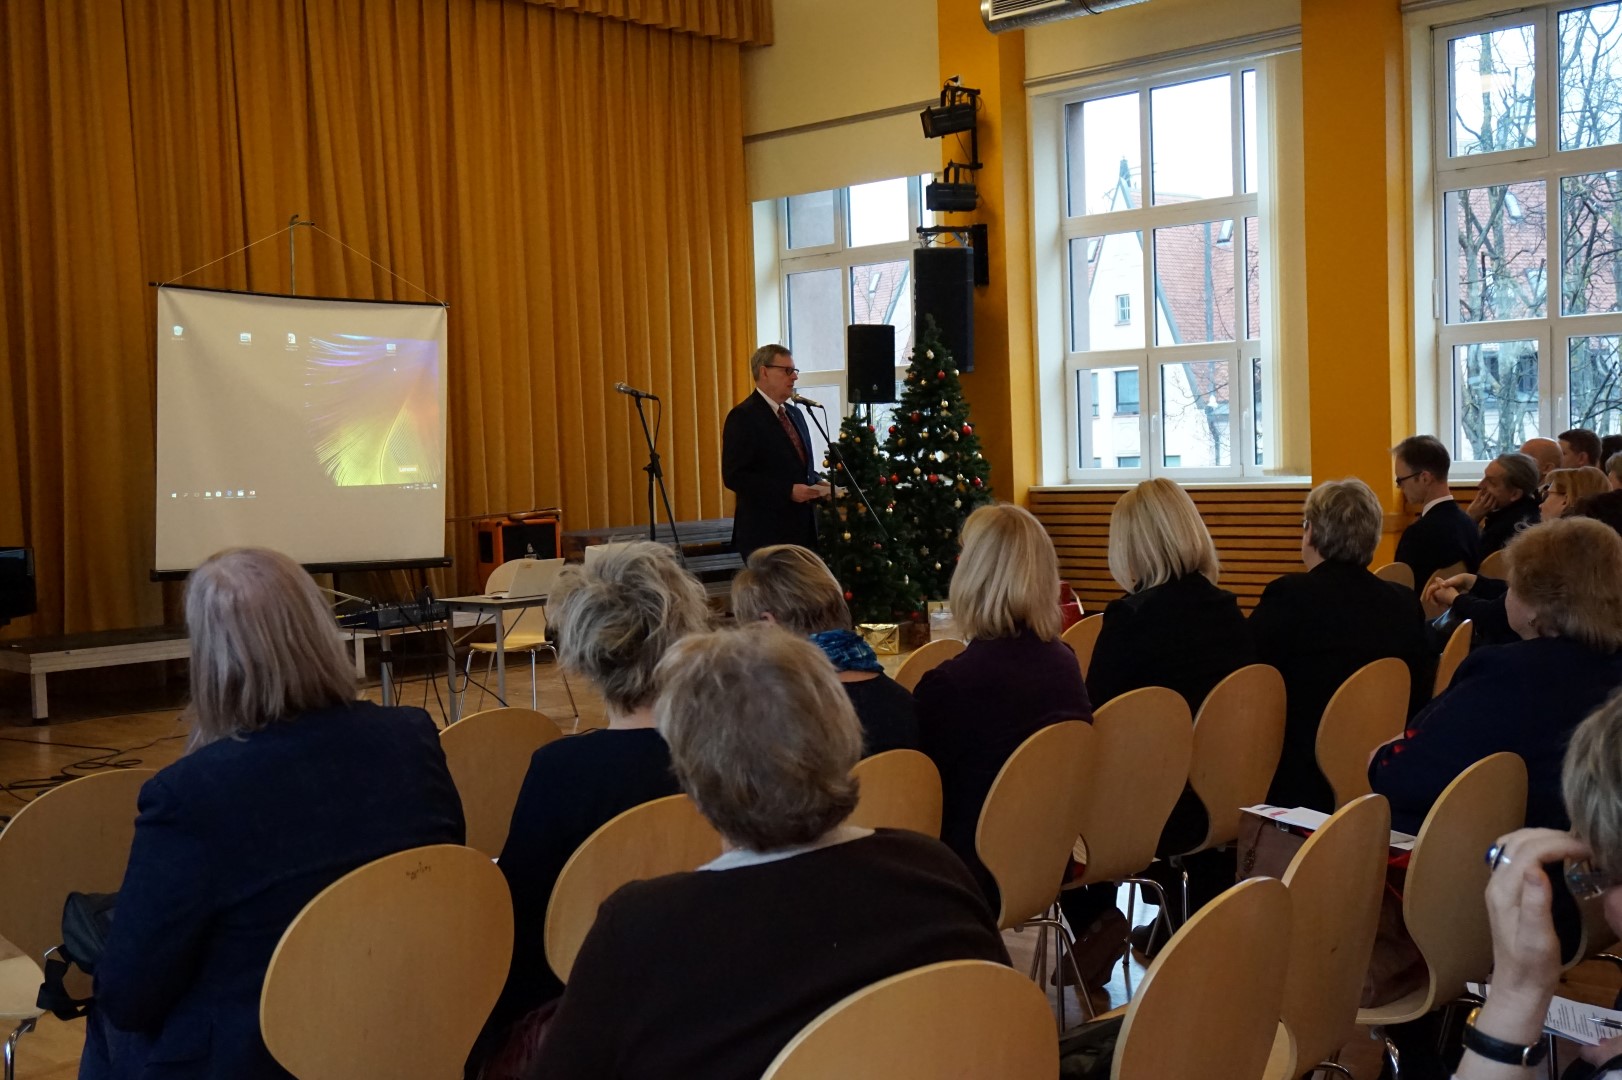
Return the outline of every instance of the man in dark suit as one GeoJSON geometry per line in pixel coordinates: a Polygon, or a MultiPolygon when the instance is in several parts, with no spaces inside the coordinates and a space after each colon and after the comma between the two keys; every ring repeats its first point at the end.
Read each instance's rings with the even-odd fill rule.
{"type": "Polygon", "coordinates": [[[1446,447],[1433,436],[1419,435],[1406,438],[1393,449],[1397,485],[1408,503],[1422,507],[1419,518],[1407,527],[1399,540],[1395,559],[1412,567],[1416,590],[1421,590],[1437,570],[1461,563],[1473,574],[1479,565],[1481,536],[1476,524],[1454,500],[1448,481],[1451,459],[1446,447]]]}
{"type": "Polygon", "coordinates": [[[723,427],[723,483],[736,494],[733,547],[745,558],[756,548],[787,542],[815,549],[818,536],[813,502],[831,491],[816,469],[807,423],[799,408],[790,403],[798,373],[788,348],[773,343],[756,350],[749,363],[756,390],[730,411],[723,427]]]}

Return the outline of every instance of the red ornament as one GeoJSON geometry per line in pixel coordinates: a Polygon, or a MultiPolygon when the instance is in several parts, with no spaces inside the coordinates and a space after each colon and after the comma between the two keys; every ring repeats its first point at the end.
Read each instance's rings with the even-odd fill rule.
{"type": "Polygon", "coordinates": [[[943,369],[937,372],[937,376],[938,380],[944,380],[946,377],[946,373],[943,369]]]}
{"type": "Polygon", "coordinates": [[[929,474],[927,479],[931,483],[937,483],[939,478],[937,474],[929,474]]]}
{"type": "Polygon", "coordinates": [[[961,432],[963,435],[967,435],[971,434],[973,430],[971,425],[964,423],[961,428],[961,432]]]}
{"type": "Polygon", "coordinates": [[[899,474],[892,474],[889,479],[892,484],[899,483],[899,474]]]}
{"type": "Polygon", "coordinates": [[[973,485],[978,488],[982,486],[982,479],[976,476],[973,480],[973,485]]]}
{"type": "Polygon", "coordinates": [[[878,476],[878,485],[883,486],[888,482],[888,478],[882,475],[878,476]]]}
{"type": "Polygon", "coordinates": [[[847,590],[844,594],[844,598],[849,601],[853,600],[853,593],[847,590]]]}
{"type": "Polygon", "coordinates": [[[888,428],[888,433],[892,435],[895,434],[897,429],[895,425],[890,425],[888,428]]]}
{"type": "Polygon", "coordinates": [[[910,419],[915,423],[921,421],[921,413],[915,410],[911,412],[910,419]]]}
{"type": "Polygon", "coordinates": [[[876,433],[876,427],[872,425],[868,425],[867,430],[871,433],[876,433]]]}

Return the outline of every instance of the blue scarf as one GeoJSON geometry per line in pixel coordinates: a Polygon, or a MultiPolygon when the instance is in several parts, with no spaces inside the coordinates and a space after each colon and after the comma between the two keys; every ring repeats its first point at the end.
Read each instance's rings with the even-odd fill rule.
{"type": "Polygon", "coordinates": [[[836,629],[810,634],[810,641],[820,647],[838,672],[851,671],[881,673],[883,668],[871,646],[852,630],[836,629]]]}

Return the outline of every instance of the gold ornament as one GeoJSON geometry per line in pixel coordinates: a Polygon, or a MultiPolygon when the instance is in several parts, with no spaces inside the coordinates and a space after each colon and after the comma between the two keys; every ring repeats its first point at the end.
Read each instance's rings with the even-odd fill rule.
{"type": "Polygon", "coordinates": [[[847,531],[842,534],[842,539],[848,543],[852,538],[852,534],[847,531]]]}

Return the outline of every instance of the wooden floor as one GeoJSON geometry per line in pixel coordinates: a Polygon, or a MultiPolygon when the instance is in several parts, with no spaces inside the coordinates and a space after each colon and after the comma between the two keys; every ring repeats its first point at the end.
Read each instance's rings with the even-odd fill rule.
{"type": "MultiPolygon", "coordinates": [[[[172,665],[168,682],[153,664],[145,671],[83,672],[52,676],[52,722],[40,726],[31,723],[25,682],[19,679],[0,681],[0,823],[52,782],[109,767],[159,768],[177,759],[184,749],[184,665],[172,665]]],[[[18,1042],[17,1080],[70,1080],[75,1077],[83,1039],[83,1021],[62,1022],[48,1016],[41,1019],[38,1030],[18,1042]]],[[[410,676],[399,688],[400,702],[424,707],[439,723],[444,724],[445,676],[434,664],[404,664],[410,676]],[[431,669],[435,678],[430,683],[422,673],[431,669]]],[[[1587,964],[1575,970],[1562,993],[1598,1004],[1611,1004],[1622,978],[1609,964],[1587,964]]],[[[1092,1002],[1100,1011],[1125,1003],[1144,977],[1145,967],[1130,956],[1116,966],[1111,980],[1092,1002]]],[[[571,724],[569,696],[554,666],[541,665],[537,688],[539,707],[568,731],[571,724]]],[[[1344,1048],[1340,1059],[1361,1080],[1375,1080],[1380,1070],[1379,1046],[1362,1031],[1344,1048]]],[[[573,680],[570,685],[581,713],[581,731],[605,723],[603,704],[591,689],[573,680]]],[[[1029,970],[1036,933],[1008,932],[1004,938],[1017,969],[1029,970]]],[[[509,703],[529,705],[528,664],[519,661],[509,669],[509,703]]],[[[1073,989],[1065,991],[1068,1022],[1077,1023],[1080,1004],[1073,989]]],[[[470,693],[469,710],[496,706],[493,696],[481,701],[477,684],[470,693]]],[[[1059,991],[1047,985],[1048,997],[1056,1008],[1059,991]]],[[[882,658],[893,672],[899,657],[882,658]]],[[[368,695],[377,701],[381,695],[374,684],[368,695]]]]}

